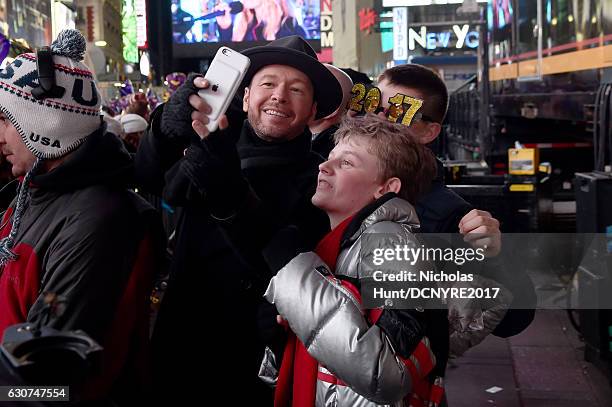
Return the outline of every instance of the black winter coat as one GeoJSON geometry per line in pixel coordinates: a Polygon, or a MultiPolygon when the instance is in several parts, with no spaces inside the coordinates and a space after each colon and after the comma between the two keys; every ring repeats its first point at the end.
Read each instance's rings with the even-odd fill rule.
{"type": "Polygon", "coordinates": [[[310,200],[315,191],[320,157],[310,151],[310,135],[308,131],[289,142],[269,143],[256,136],[249,123],[245,121],[236,144],[243,176],[251,190],[245,202],[238,206],[242,209],[227,223],[211,217],[205,194],[195,188],[186,171],[181,153],[186,146],[164,139],[159,128],[162,108],[154,112],[150,128],[142,140],[136,158],[136,172],[141,184],[152,192],[164,191],[164,198],[169,204],[182,207],[178,222],[176,244],[168,289],[159,313],[153,339],[157,383],[167,399],[194,398],[184,389],[201,389],[204,382],[219,395],[219,390],[244,392],[255,404],[271,402],[271,393],[256,376],[263,356],[264,346],[257,336],[257,310],[271,274],[261,255],[268,238],[287,225],[298,225],[305,233],[304,248],[311,249],[329,229],[328,217],[312,205],[310,200]]]}
{"type": "MultiPolygon", "coordinates": [[[[455,234],[459,232],[458,227],[460,220],[474,207],[444,184],[442,163],[438,160],[438,174],[432,183],[429,192],[420,198],[415,206],[421,225],[421,233],[451,233],[455,234]]],[[[480,274],[499,282],[511,291],[517,303],[524,304],[531,303],[535,308],[536,296],[532,282],[526,274],[519,270],[508,270],[494,258],[485,262],[480,274]]],[[[501,322],[492,333],[500,337],[508,337],[518,334],[529,326],[535,316],[535,309],[515,309],[511,307],[501,322]]]]}

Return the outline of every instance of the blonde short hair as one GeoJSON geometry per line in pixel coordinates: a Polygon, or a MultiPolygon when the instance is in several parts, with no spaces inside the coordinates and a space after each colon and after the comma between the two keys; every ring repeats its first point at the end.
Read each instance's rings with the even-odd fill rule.
{"type": "Polygon", "coordinates": [[[372,114],[344,119],[334,137],[336,144],[343,140],[357,137],[369,140],[370,144],[368,151],[377,157],[379,162],[379,175],[382,181],[394,177],[401,179],[401,189],[397,195],[414,204],[419,197],[428,190],[436,175],[437,170],[436,159],[429,148],[419,143],[409,128],[403,125],[391,123],[388,119],[372,114]]]}

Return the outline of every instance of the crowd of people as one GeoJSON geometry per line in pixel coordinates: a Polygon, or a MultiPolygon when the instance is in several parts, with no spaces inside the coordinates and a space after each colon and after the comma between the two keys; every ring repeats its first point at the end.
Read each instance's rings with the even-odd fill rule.
{"type": "Polygon", "coordinates": [[[358,116],[347,108],[354,82],[343,70],[319,62],[313,49],[300,36],[289,36],[243,51],[252,64],[235,99],[213,134],[206,129],[210,107],[197,93],[210,85],[201,74],[191,74],[170,99],[149,114],[137,102],[119,118],[101,115],[101,101],[89,69],[81,63],[86,42],[77,30],[64,30],[50,47],[55,77],[52,87],[38,78],[37,54],[23,54],[0,72],[0,149],[19,185],[0,227],[0,335],[15,324],[34,323],[65,331],[83,331],[104,348],[99,367],[84,379],[83,389],[70,395],[76,400],[130,406],[136,399],[159,405],[182,405],[195,400],[220,399],[231,405],[247,400],[251,405],[310,406],[445,405],[443,376],[448,358],[478,344],[488,334],[507,337],[521,332],[532,320],[534,311],[513,309],[514,298],[530,294],[495,259],[501,248],[500,223],[485,211],[476,209],[445,186],[440,163],[428,147],[440,134],[448,103],[447,87],[434,71],[419,65],[403,65],[388,69],[377,79],[382,103],[377,111],[358,116]],[[360,280],[371,277],[371,271],[361,266],[360,249],[367,236],[383,236],[374,245],[418,244],[429,233],[455,233],[487,254],[486,268],[495,269],[496,282],[485,272],[480,283],[498,285],[504,295],[484,309],[451,302],[436,309],[386,307],[368,310],[362,305],[360,280]],[[389,121],[390,100],[396,93],[423,101],[421,110],[408,126],[389,121]],[[162,275],[166,291],[151,316],[151,290],[162,275]],[[50,292],[62,300],[60,310],[51,316],[42,312],[50,292]],[[159,204],[154,207],[142,197],[157,197],[174,219],[162,224],[159,204]],[[475,317],[483,323],[474,329],[475,317]]]}
{"type": "Polygon", "coordinates": [[[135,154],[138,148],[141,139],[148,125],[150,111],[148,102],[142,93],[130,94],[128,106],[119,114],[107,108],[103,108],[102,112],[104,120],[107,126],[107,131],[116,135],[122,140],[128,152],[135,154]]]}

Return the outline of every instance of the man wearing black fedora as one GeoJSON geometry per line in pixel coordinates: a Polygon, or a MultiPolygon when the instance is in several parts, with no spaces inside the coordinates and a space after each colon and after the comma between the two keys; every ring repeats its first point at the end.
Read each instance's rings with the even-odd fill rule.
{"type": "Polygon", "coordinates": [[[330,228],[325,215],[309,202],[314,192],[321,157],[310,151],[311,135],[306,125],[313,119],[327,116],[339,107],[342,97],[340,85],[328,69],[317,60],[315,51],[300,37],[290,36],[242,52],[251,59],[251,64],[235,102],[221,121],[218,131],[209,134],[205,126],[209,107],[196,91],[209,85],[203,77],[192,74],[167,103],[152,113],[150,126],[142,140],[136,158],[136,174],[142,188],[160,195],[179,212],[169,284],[158,316],[153,338],[157,387],[163,400],[193,399],[196,395],[207,399],[207,389],[218,394],[214,398],[226,397],[229,406],[244,396],[254,405],[272,403],[272,392],[257,378],[264,347],[257,328],[258,312],[264,290],[275,270],[271,270],[261,253],[271,237],[286,229],[286,247],[290,249],[299,245],[309,250],[330,228]],[[288,224],[300,229],[300,243],[291,229],[288,224]]]}

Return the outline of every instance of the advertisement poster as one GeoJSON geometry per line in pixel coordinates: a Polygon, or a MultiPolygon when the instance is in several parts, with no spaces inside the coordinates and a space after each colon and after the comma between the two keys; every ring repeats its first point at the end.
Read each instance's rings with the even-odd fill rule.
{"type": "Polygon", "coordinates": [[[246,0],[242,1],[218,0],[201,1],[197,0],[173,0],[171,5],[174,42],[178,44],[232,42],[259,41],[268,41],[291,35],[298,35],[304,38],[317,40],[321,38],[320,9],[320,0],[246,0]]]}
{"type": "Polygon", "coordinates": [[[7,4],[7,0],[0,0],[0,33],[6,35],[8,34],[8,25],[7,4]]]}
{"type": "Polygon", "coordinates": [[[50,44],[52,40],[51,0],[0,0],[0,27],[7,27],[8,31],[8,37],[16,39],[20,38],[26,40],[31,47],[36,47],[50,44]]]}

